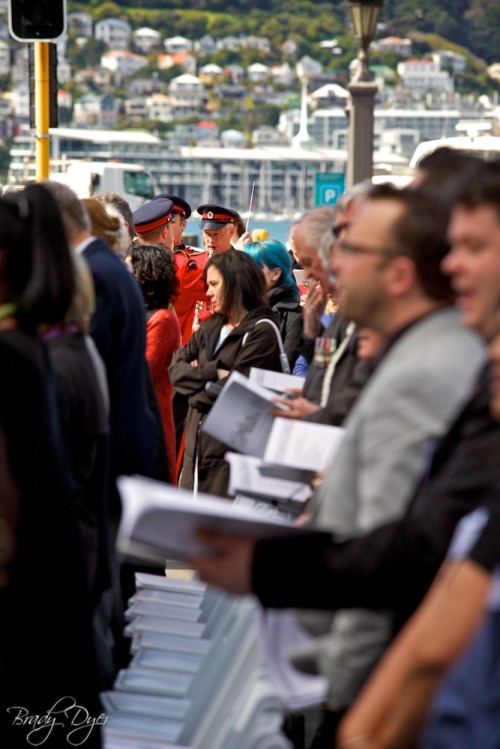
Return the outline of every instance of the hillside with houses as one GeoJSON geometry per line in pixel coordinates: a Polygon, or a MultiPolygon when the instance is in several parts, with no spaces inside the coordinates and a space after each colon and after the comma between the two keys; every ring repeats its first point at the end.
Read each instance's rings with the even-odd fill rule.
{"type": "MultiPolygon", "coordinates": [[[[316,4],[316,13],[307,24],[301,15],[311,3],[297,0],[298,15],[284,24],[281,12],[263,14],[262,3],[255,3],[243,21],[241,14],[217,11],[217,4],[206,1],[191,11],[187,2],[181,12],[174,3],[162,3],[162,9],[128,7],[128,3],[90,3],[90,10],[82,10],[80,5],[69,3],[67,35],[57,42],[57,67],[59,124],[81,128],[145,129],[163,138],[170,146],[202,145],[242,147],[290,143],[299,130],[301,92],[305,81],[311,137],[317,146],[342,148],[345,144],[347,86],[357,51],[343,4],[337,3],[326,17],[324,2],[316,4]],[[299,34],[300,22],[307,33],[299,34]]],[[[455,42],[416,28],[403,36],[396,33],[389,1],[371,49],[371,61],[378,85],[377,108],[389,111],[440,111],[480,118],[496,111],[500,63],[486,62],[455,42]]],[[[9,36],[5,0],[0,0],[0,134],[6,149],[11,138],[29,128],[29,45],[16,42],[9,36]]],[[[400,136],[398,147],[409,152],[420,139],[434,136],[410,116],[400,118],[394,128],[408,131],[405,144],[400,136]]],[[[402,11],[412,4],[403,2],[402,11]]]]}

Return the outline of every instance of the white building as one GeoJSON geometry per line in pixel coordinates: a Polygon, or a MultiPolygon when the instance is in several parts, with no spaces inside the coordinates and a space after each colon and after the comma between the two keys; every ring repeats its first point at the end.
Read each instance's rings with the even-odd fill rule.
{"type": "Polygon", "coordinates": [[[296,74],[299,79],[310,78],[321,75],[323,72],[323,66],[320,62],[315,60],[308,55],[304,55],[296,64],[296,74]]]}
{"type": "Polygon", "coordinates": [[[64,84],[69,83],[72,79],[72,72],[71,67],[69,63],[66,58],[58,56],[57,69],[57,79],[59,84],[64,84]]]}
{"type": "Polygon", "coordinates": [[[235,129],[229,129],[224,131],[220,133],[220,138],[223,148],[245,148],[247,144],[247,138],[242,132],[235,129]]]}
{"type": "Polygon", "coordinates": [[[165,49],[167,53],[171,54],[175,54],[181,52],[188,52],[192,50],[192,44],[191,40],[181,36],[168,37],[170,38],[165,39],[164,44],[165,49]]]}
{"type": "Polygon", "coordinates": [[[5,76],[9,75],[11,69],[10,58],[10,44],[6,41],[0,40],[0,75],[5,76]]]}
{"type": "Polygon", "coordinates": [[[175,119],[177,116],[184,117],[197,114],[203,110],[206,96],[204,87],[199,78],[186,73],[173,79],[170,83],[169,90],[171,98],[172,114],[175,119]]]}
{"type": "Polygon", "coordinates": [[[12,107],[15,117],[21,119],[29,119],[30,109],[30,105],[29,84],[26,79],[25,82],[18,84],[13,88],[12,107]]]}
{"type": "Polygon", "coordinates": [[[157,120],[163,122],[169,122],[173,120],[172,111],[172,107],[170,97],[164,94],[156,93],[146,98],[145,105],[148,119],[153,120],[157,120]]]}
{"type": "Polygon", "coordinates": [[[345,106],[349,96],[348,90],[335,83],[327,83],[314,91],[309,97],[309,99],[315,108],[324,108],[338,106],[345,106]]]}
{"type": "Polygon", "coordinates": [[[132,37],[133,42],[136,48],[145,55],[156,49],[161,48],[162,44],[162,38],[160,32],[154,29],[147,27],[142,27],[133,32],[132,37]]]}
{"type": "Polygon", "coordinates": [[[21,44],[14,48],[13,55],[13,62],[11,72],[11,81],[13,88],[18,84],[23,84],[29,79],[29,48],[28,44],[21,44]]]}
{"type": "Polygon", "coordinates": [[[101,66],[123,77],[127,77],[148,64],[146,56],[136,54],[126,50],[111,50],[102,55],[101,60],[101,66]]]}
{"type": "Polygon", "coordinates": [[[267,81],[270,75],[270,69],[268,66],[261,63],[255,63],[247,67],[247,75],[250,81],[254,83],[262,83],[267,81]]]}
{"type": "Polygon", "coordinates": [[[222,77],[223,73],[223,68],[217,65],[212,63],[208,63],[200,68],[198,72],[199,77],[202,82],[206,84],[210,84],[218,80],[222,77]]]}
{"type": "Polygon", "coordinates": [[[412,41],[408,38],[402,38],[394,36],[388,37],[372,42],[371,46],[373,50],[391,52],[397,55],[407,57],[412,54],[412,41]]]}
{"type": "Polygon", "coordinates": [[[107,45],[110,49],[117,50],[127,50],[129,46],[132,32],[131,27],[129,23],[120,19],[107,18],[97,22],[95,26],[94,34],[96,39],[101,41],[107,45]]]}
{"type": "Polygon", "coordinates": [[[397,72],[401,79],[402,86],[412,92],[422,94],[431,91],[446,93],[452,93],[454,90],[454,84],[452,79],[447,71],[441,71],[439,63],[429,59],[424,59],[420,60],[412,59],[399,63],[397,67],[397,72]]]}
{"type": "Polygon", "coordinates": [[[272,79],[275,84],[287,87],[291,85],[295,78],[294,72],[288,62],[286,62],[279,65],[275,65],[271,66],[271,75],[272,79]]]}

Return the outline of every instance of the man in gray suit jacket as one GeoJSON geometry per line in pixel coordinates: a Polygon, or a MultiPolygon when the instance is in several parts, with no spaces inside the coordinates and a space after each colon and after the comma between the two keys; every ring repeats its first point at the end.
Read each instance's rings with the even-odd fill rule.
{"type": "MultiPolygon", "coordinates": [[[[398,191],[388,186],[373,188],[335,257],[332,268],[337,275],[342,313],[361,327],[371,327],[386,336],[390,343],[345,423],[346,436],[313,501],[314,526],[333,531],[337,539],[355,538],[402,516],[429,464],[436,442],[445,434],[465,404],[485,359],[485,346],[476,334],[460,327],[458,313],[453,309],[450,285],[439,266],[448,249],[446,235],[448,212],[441,204],[416,191],[398,191]]],[[[330,684],[327,710],[339,715],[351,702],[390,638],[392,621],[389,613],[350,609],[322,616],[316,613],[307,617],[309,626],[317,637],[313,648],[299,656],[304,667],[327,674],[330,684]]],[[[315,746],[332,746],[330,737],[315,746]]]]}

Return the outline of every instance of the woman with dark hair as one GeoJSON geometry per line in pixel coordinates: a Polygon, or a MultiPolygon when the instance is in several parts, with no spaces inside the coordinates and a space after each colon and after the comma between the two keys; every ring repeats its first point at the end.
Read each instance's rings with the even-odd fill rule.
{"type": "Polygon", "coordinates": [[[126,261],[131,267],[143,294],[147,316],[146,341],[146,357],[151,374],[162,421],[171,482],[175,484],[176,446],[175,429],[172,405],[173,390],[168,370],[174,353],[181,345],[181,335],[179,323],[172,304],[177,294],[178,285],[173,257],[165,248],[153,245],[140,245],[129,249],[126,261]]]}
{"type": "Polygon", "coordinates": [[[187,344],[176,353],[170,371],[172,382],[177,391],[189,397],[189,407],[186,425],[186,439],[180,486],[223,496],[227,495],[229,467],[224,458],[225,445],[202,432],[203,422],[217,396],[206,390],[207,383],[216,382],[222,387],[233,370],[248,376],[251,367],[259,367],[281,372],[280,349],[276,327],[267,321],[277,322],[266,302],[264,277],[256,263],[245,253],[235,250],[212,255],[206,265],[207,295],[212,302],[214,314],[203,322],[187,344]]]}
{"type": "MultiPolygon", "coordinates": [[[[97,695],[96,664],[92,638],[89,592],[74,493],[64,449],[55,382],[50,366],[46,348],[39,334],[62,322],[71,304],[75,287],[73,265],[57,203],[45,187],[33,184],[19,193],[8,193],[0,199],[0,409],[0,429],[3,433],[6,458],[18,504],[14,557],[8,569],[9,575],[0,593],[2,616],[0,620],[0,733],[3,745],[11,747],[26,746],[30,741],[27,735],[34,725],[15,723],[14,705],[31,717],[48,715],[57,701],[64,700],[67,708],[65,729],[57,728],[63,744],[62,731],[70,729],[70,722],[77,709],[70,704],[80,704],[96,720],[101,712],[97,695]]],[[[99,728],[90,731],[86,746],[100,747],[99,728]]],[[[0,501],[3,510],[5,498],[2,491],[0,501]]]]}
{"type": "Polygon", "coordinates": [[[291,371],[298,356],[298,348],[301,339],[303,326],[303,309],[300,304],[300,292],[292,273],[292,261],[289,253],[281,243],[275,240],[253,242],[245,246],[243,251],[255,260],[262,270],[266,282],[269,304],[280,316],[280,331],[291,371]]]}

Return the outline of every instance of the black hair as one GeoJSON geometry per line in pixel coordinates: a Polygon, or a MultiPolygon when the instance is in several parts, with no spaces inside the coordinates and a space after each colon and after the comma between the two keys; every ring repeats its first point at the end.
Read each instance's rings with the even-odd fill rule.
{"type": "Polygon", "coordinates": [[[175,272],[175,266],[172,254],[164,246],[134,244],[126,255],[130,259],[134,274],[138,282],[142,292],[147,310],[154,310],[168,307],[175,298],[177,294],[178,281],[175,272]]]}
{"type": "Polygon", "coordinates": [[[205,268],[205,276],[210,267],[216,268],[222,276],[224,282],[222,312],[223,316],[228,318],[231,312],[241,308],[250,311],[266,301],[266,286],[264,276],[260,268],[254,260],[247,254],[238,250],[230,249],[230,250],[214,254],[208,261],[205,268]]]}
{"type": "Polygon", "coordinates": [[[441,263],[450,248],[447,238],[447,229],[449,220],[450,206],[447,200],[440,201],[433,195],[422,189],[399,189],[389,184],[381,184],[372,188],[367,195],[367,199],[373,201],[386,199],[398,202],[404,208],[401,217],[395,221],[391,231],[395,253],[407,256],[413,261],[419,282],[424,293],[431,299],[452,304],[453,298],[450,278],[441,271],[441,263]]]}
{"type": "Polygon", "coordinates": [[[16,317],[20,328],[34,333],[40,325],[61,323],[69,310],[75,289],[74,269],[60,211],[55,199],[46,187],[34,183],[19,192],[7,192],[0,200],[0,267],[6,291],[3,302],[12,302],[17,305],[16,317]]]}
{"type": "Polygon", "coordinates": [[[462,186],[461,190],[457,195],[455,203],[466,208],[471,210],[485,205],[490,207],[495,210],[500,219],[500,159],[496,159],[490,162],[484,162],[482,171],[474,177],[475,179],[462,186]]]}
{"type": "Polygon", "coordinates": [[[418,170],[422,176],[418,186],[419,188],[427,191],[441,201],[446,200],[452,204],[457,196],[465,186],[475,179],[483,170],[485,163],[482,159],[469,153],[465,153],[449,147],[440,147],[422,158],[418,165],[418,170]]]}

